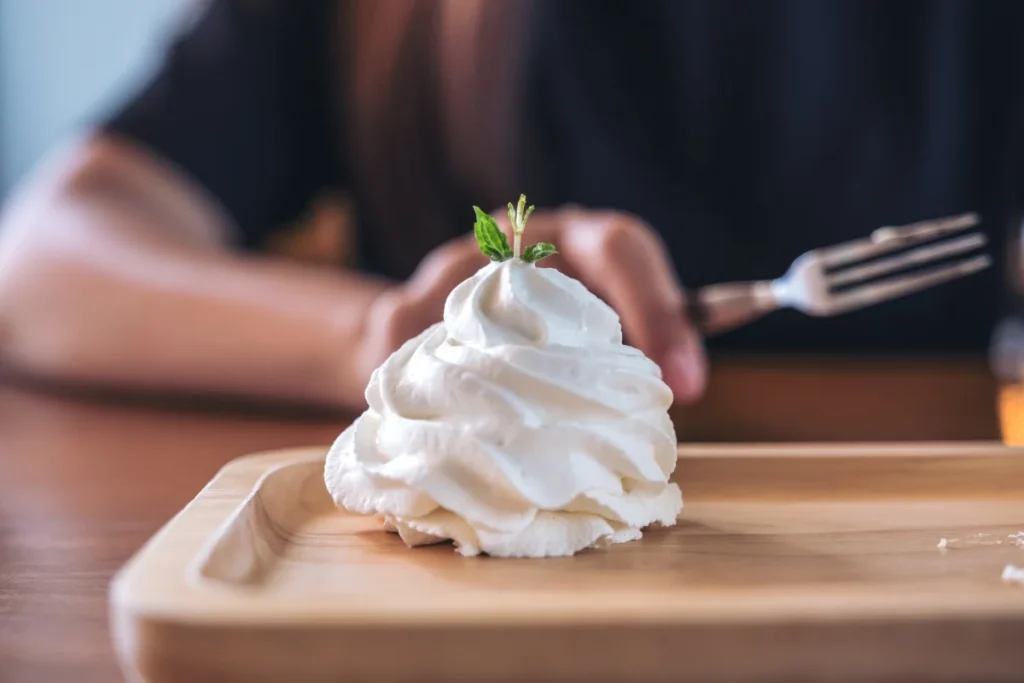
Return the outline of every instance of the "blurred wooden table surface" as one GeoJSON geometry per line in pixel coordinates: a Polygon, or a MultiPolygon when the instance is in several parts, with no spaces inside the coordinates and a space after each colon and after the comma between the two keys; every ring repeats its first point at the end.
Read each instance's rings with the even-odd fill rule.
{"type": "MultiPolygon", "coordinates": [[[[106,590],[110,576],[228,460],[254,451],[331,442],[345,422],[341,418],[285,419],[241,413],[218,414],[83,402],[0,385],[0,682],[13,683],[121,681],[107,634],[106,590]]],[[[753,359],[721,359],[716,363],[711,392],[703,403],[676,414],[681,439],[714,441],[949,440],[999,438],[995,387],[984,360],[868,361],[753,359]]]]}

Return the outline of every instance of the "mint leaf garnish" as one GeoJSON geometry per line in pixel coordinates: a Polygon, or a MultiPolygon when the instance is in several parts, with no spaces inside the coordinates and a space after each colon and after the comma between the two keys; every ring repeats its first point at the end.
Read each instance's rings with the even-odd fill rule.
{"type": "Polygon", "coordinates": [[[541,242],[527,247],[522,256],[522,260],[530,263],[534,263],[544,258],[559,253],[554,244],[541,242]]]}
{"type": "Polygon", "coordinates": [[[523,252],[521,241],[527,221],[534,210],[534,206],[527,207],[525,193],[519,197],[518,205],[508,204],[508,215],[514,236],[514,247],[510,248],[506,237],[493,218],[478,207],[473,206],[476,216],[474,232],[480,251],[491,260],[501,262],[515,257],[527,263],[534,263],[549,256],[559,253],[553,244],[544,242],[531,245],[523,252]]]}
{"type": "Polygon", "coordinates": [[[496,261],[502,261],[513,257],[513,253],[506,237],[492,217],[478,207],[473,206],[477,218],[474,227],[474,234],[481,252],[490,259],[496,261]]]}
{"type": "Polygon", "coordinates": [[[499,261],[507,260],[508,257],[496,251],[490,247],[481,247],[481,252],[486,256],[493,261],[499,261]]]}

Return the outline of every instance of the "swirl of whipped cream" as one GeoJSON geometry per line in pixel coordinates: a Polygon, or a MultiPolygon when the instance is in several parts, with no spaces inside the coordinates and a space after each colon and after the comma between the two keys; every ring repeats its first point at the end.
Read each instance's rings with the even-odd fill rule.
{"type": "Polygon", "coordinates": [[[336,440],[328,455],[324,480],[337,505],[355,513],[377,514],[411,546],[451,539],[461,554],[532,557],[570,555],[586,547],[639,539],[643,527],[653,523],[673,525],[683,505],[680,489],[667,481],[676,464],[676,437],[667,410],[673,398],[656,365],[638,350],[623,344],[619,316],[579,282],[557,271],[514,260],[489,264],[454,290],[445,304],[444,320],[407,342],[375,371],[365,394],[370,408],[336,440]]]}

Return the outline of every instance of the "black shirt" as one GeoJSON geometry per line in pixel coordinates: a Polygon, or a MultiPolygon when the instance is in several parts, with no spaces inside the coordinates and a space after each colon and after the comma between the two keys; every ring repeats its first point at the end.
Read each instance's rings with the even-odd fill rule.
{"type": "MultiPolygon", "coordinates": [[[[662,236],[686,285],[777,277],[799,253],[866,234],[875,228],[972,210],[983,212],[998,264],[984,274],[845,316],[821,320],[784,312],[713,342],[721,347],[808,350],[978,350],[985,347],[1003,300],[1005,222],[1019,195],[1022,71],[1015,44],[1024,26],[1024,4],[1008,0],[648,0],[546,0],[531,15],[526,105],[536,146],[544,150],[545,183],[531,196],[550,206],[566,202],[631,211],[649,222],[662,236]]],[[[157,152],[196,180],[235,218],[241,247],[252,248],[299,214],[324,187],[351,191],[359,207],[359,185],[337,126],[349,106],[336,95],[339,3],[326,0],[214,0],[174,44],[155,79],[105,125],[157,152]]],[[[387,260],[387,246],[373,245],[374,215],[361,215],[365,268],[400,278],[409,272],[387,260]]],[[[472,222],[468,209],[451,215],[452,236],[466,232],[472,222]]],[[[461,200],[467,193],[453,175],[450,193],[461,200]]]]}

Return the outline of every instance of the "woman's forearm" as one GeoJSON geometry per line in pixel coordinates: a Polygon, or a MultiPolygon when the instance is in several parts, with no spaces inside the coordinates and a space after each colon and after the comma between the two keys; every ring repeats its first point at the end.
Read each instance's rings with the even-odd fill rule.
{"type": "Polygon", "coordinates": [[[79,169],[30,192],[8,216],[0,236],[0,359],[22,371],[74,381],[129,388],[215,393],[315,402],[346,407],[360,406],[367,373],[358,360],[368,310],[388,284],[351,273],[314,269],[285,262],[240,257],[221,247],[213,216],[199,216],[184,206],[177,210],[173,193],[140,189],[137,172],[130,181],[122,177],[131,163],[147,164],[141,160],[87,158],[79,169]],[[173,225],[187,219],[189,226],[173,225]]]}

